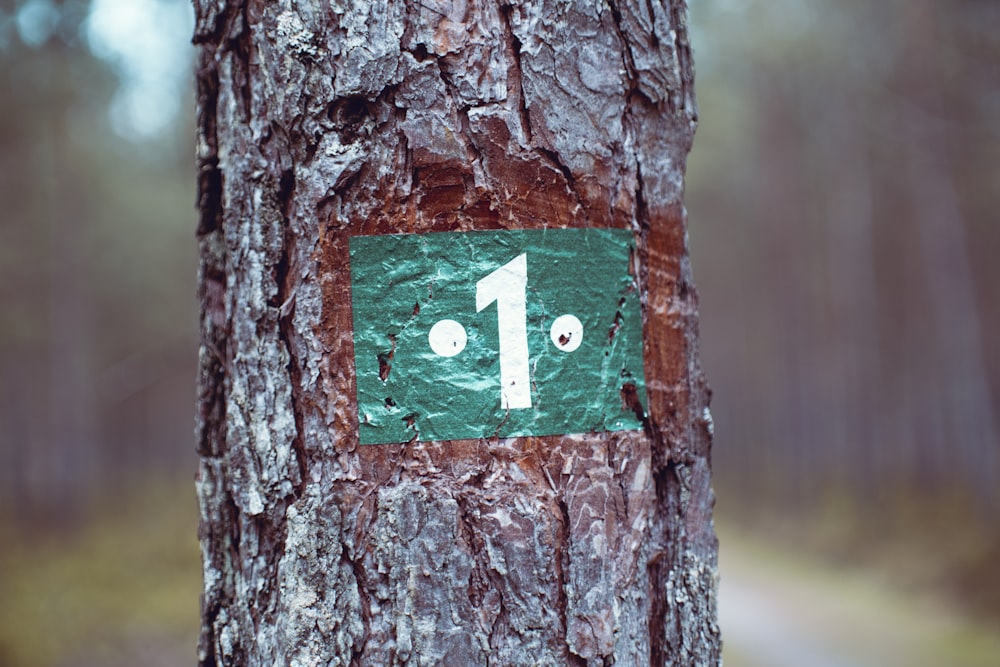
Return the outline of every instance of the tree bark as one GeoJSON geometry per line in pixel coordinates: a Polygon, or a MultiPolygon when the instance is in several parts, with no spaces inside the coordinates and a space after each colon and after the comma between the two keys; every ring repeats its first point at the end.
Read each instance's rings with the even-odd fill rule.
{"type": "Polygon", "coordinates": [[[198,142],[202,320],[197,437],[204,579],[200,665],[718,665],[720,644],[716,621],[717,545],[712,524],[709,394],[697,358],[697,305],[688,258],[682,190],[684,168],[696,121],[684,1],[495,3],[482,0],[424,2],[197,0],[199,129],[198,142]],[[545,228],[623,228],[634,233],[648,405],[643,431],[359,445],[348,241],[353,235],[545,228]]]}

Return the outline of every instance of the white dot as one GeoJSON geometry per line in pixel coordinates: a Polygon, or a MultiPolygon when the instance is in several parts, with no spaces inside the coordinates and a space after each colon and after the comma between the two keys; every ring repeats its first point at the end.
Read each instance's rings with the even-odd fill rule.
{"type": "Polygon", "coordinates": [[[467,335],[463,325],[451,319],[443,319],[434,324],[428,335],[428,341],[432,350],[439,356],[450,357],[457,355],[464,350],[467,340],[467,335]]]}
{"type": "Polygon", "coordinates": [[[579,348],[582,342],[583,332],[583,326],[579,319],[573,315],[569,314],[565,314],[556,318],[551,327],[550,334],[553,344],[559,349],[565,352],[572,352],[579,348]]]}

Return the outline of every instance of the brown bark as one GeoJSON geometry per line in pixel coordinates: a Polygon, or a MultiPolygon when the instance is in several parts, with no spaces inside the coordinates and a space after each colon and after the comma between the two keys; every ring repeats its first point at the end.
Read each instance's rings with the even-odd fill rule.
{"type": "Polygon", "coordinates": [[[696,121],[684,2],[543,3],[535,7],[474,1],[317,3],[196,0],[199,65],[199,159],[202,328],[198,437],[204,587],[201,665],[603,665],[714,665],[720,661],[715,609],[716,546],[711,517],[708,391],[698,366],[696,301],[688,260],[682,192],[683,171],[696,121]],[[634,231],[639,255],[649,413],[646,431],[358,446],[347,242],[350,235],[547,227],[621,227],[634,231]]]}

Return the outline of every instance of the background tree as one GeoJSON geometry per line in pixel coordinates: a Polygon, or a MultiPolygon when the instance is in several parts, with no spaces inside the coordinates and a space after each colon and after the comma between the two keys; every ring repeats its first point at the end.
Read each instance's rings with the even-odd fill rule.
{"type": "MultiPolygon", "coordinates": [[[[125,80],[105,59],[116,52],[107,44],[119,35],[94,35],[97,10],[84,0],[55,3],[27,0],[0,3],[0,196],[0,391],[0,502],[16,522],[42,529],[50,522],[68,525],[94,495],[120,492],[155,469],[174,475],[193,466],[196,458],[177,444],[190,439],[190,384],[196,368],[190,351],[196,344],[194,279],[182,277],[196,266],[189,230],[196,216],[187,203],[193,198],[187,154],[173,134],[127,135],[107,111],[125,80]]],[[[155,13],[160,37],[144,39],[141,49],[155,58],[173,34],[188,36],[183,5],[163,3],[155,13]]],[[[191,113],[163,129],[181,133],[191,126],[191,113]]],[[[183,70],[189,59],[178,43],[172,59],[183,70]]],[[[159,77],[156,85],[170,92],[171,77],[159,77]]],[[[140,13],[151,8],[137,1],[131,5],[140,13]]]]}
{"type": "Polygon", "coordinates": [[[696,302],[687,255],[681,180],[696,118],[684,3],[544,3],[534,6],[485,2],[219,3],[196,1],[199,105],[198,142],[202,325],[198,436],[205,585],[201,664],[310,664],[717,664],[720,644],[715,619],[716,559],[709,479],[710,416],[696,352],[696,302]],[[645,370],[650,381],[645,431],[358,446],[348,252],[350,235],[547,227],[615,227],[633,231],[643,314],[645,370]]]}
{"type": "Polygon", "coordinates": [[[885,2],[751,2],[734,11],[729,3],[708,0],[693,7],[704,40],[701,67],[702,129],[692,160],[687,201],[698,222],[692,229],[696,265],[710,268],[700,281],[706,364],[718,395],[717,426],[730,434],[716,453],[718,487],[733,490],[740,507],[764,506],[772,516],[794,506],[811,513],[821,506],[857,504],[861,516],[883,511],[879,524],[896,524],[912,501],[976,513],[990,526],[1000,503],[998,413],[1000,406],[1000,346],[995,345],[1000,300],[994,255],[1000,235],[993,213],[1000,197],[986,182],[996,173],[1000,139],[993,121],[1000,80],[988,64],[1000,50],[1000,6],[973,0],[952,5],[926,0],[885,2]],[[726,55],[728,49],[755,55],[745,62],[726,55]],[[932,41],[941,57],[931,57],[921,46],[932,41]]]}

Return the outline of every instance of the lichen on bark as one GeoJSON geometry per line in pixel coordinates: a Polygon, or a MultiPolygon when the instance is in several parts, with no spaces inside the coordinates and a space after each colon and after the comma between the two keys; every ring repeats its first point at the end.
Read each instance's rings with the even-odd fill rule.
{"type": "Polygon", "coordinates": [[[697,304],[687,252],[682,190],[684,167],[696,121],[685,3],[562,0],[528,4],[477,0],[331,2],[195,0],[199,111],[198,145],[202,314],[197,438],[205,587],[199,661],[203,665],[716,665],[720,658],[715,609],[716,563],[709,461],[708,392],[697,358],[697,304]],[[587,226],[630,229],[636,240],[636,272],[642,303],[649,414],[645,431],[361,446],[357,442],[348,244],[351,235],[587,226]]]}

